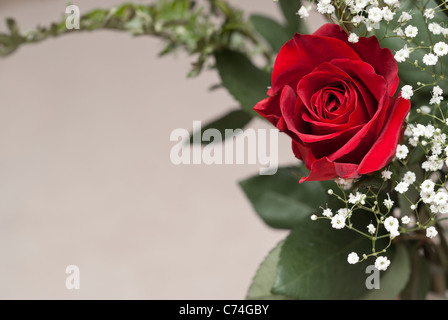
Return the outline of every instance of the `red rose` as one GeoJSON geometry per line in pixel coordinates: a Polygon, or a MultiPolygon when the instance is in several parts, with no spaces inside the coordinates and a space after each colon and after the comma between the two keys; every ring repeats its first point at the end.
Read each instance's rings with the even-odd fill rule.
{"type": "Polygon", "coordinates": [[[310,173],[308,177],[301,178],[301,182],[308,180],[326,180],[338,177],[345,178],[358,178],[363,174],[371,173],[385,167],[393,158],[402,130],[404,120],[410,109],[410,102],[400,97],[393,97],[398,85],[397,64],[390,50],[386,48],[381,48],[376,37],[360,38],[358,43],[350,43],[346,32],[336,24],[326,24],[311,35],[296,35],[282,47],[277,57],[272,74],[272,86],[267,93],[269,97],[259,102],[253,109],[293,139],[292,147],[296,157],[303,160],[310,173]]]}

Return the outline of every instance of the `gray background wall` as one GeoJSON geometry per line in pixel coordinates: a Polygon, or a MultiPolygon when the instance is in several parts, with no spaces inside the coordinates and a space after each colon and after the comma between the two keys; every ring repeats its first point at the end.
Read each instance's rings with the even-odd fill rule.
{"type": "MultiPolygon", "coordinates": [[[[261,222],[237,185],[237,181],[258,172],[259,165],[173,166],[168,154],[173,144],[169,139],[172,129],[191,128],[193,120],[209,120],[235,106],[235,101],[223,89],[210,93],[207,88],[219,82],[216,73],[209,71],[194,79],[185,79],[192,59],[181,53],[160,59],[155,57],[162,47],[161,41],[150,38],[132,38],[124,33],[102,32],[74,34],[23,48],[11,56],[0,61],[0,299],[13,299],[242,299],[259,264],[268,252],[287,232],[269,229],[261,222]],[[81,272],[81,290],[70,291],[65,288],[65,267],[71,264],[79,265],[81,272]]],[[[5,17],[15,17],[24,30],[40,24],[45,25],[64,16],[66,1],[2,0],[0,4],[0,30],[5,30],[5,17]]],[[[231,0],[248,13],[265,13],[278,18],[281,14],[271,0],[231,0]]],[[[279,149],[280,164],[295,163],[289,139],[281,135],[279,149]]],[[[97,7],[110,7],[123,1],[75,0],[82,13],[97,7]]],[[[252,123],[251,128],[271,128],[260,120],[252,123]]],[[[311,30],[322,22],[316,19],[311,30]]]]}

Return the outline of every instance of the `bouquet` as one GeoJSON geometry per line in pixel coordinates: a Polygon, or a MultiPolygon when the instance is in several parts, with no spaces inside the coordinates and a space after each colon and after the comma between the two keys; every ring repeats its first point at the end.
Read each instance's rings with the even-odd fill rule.
{"type": "Polygon", "coordinates": [[[295,166],[278,168],[275,173],[256,175],[239,182],[240,186],[260,218],[270,227],[290,230],[289,235],[269,252],[256,273],[247,294],[247,299],[406,299],[446,298],[448,278],[448,246],[445,221],[448,217],[448,103],[443,99],[447,89],[448,53],[448,4],[443,0],[380,0],[316,1],[278,0],[284,18],[283,22],[260,14],[248,17],[224,0],[212,0],[199,4],[191,0],[160,0],[150,5],[125,4],[111,9],[98,9],[78,17],[72,14],[72,24],[66,20],[22,33],[13,18],[8,20],[9,33],[0,34],[0,55],[9,55],[23,45],[70,33],[106,29],[127,32],[135,36],[157,36],[167,43],[162,55],[181,49],[195,57],[189,76],[195,76],[207,69],[217,70],[222,83],[212,88],[225,87],[241,106],[199,129],[201,134],[210,129],[223,134],[226,130],[244,129],[254,117],[262,118],[291,140],[291,153],[298,159],[295,166]],[[328,21],[313,33],[308,31],[306,21],[319,14],[328,21]]]}

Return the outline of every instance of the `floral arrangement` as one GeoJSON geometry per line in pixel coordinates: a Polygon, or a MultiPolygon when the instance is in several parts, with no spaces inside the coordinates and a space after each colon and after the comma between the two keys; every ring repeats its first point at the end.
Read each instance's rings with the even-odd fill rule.
{"type": "Polygon", "coordinates": [[[444,222],[448,216],[448,104],[443,98],[448,84],[444,74],[448,69],[448,4],[443,0],[381,0],[317,1],[279,0],[278,4],[285,19],[280,22],[266,16],[252,15],[247,20],[243,13],[223,0],[210,0],[206,7],[189,0],[174,1],[162,0],[152,5],[127,4],[107,10],[96,10],[82,15],[79,30],[67,30],[64,22],[22,33],[13,19],[8,20],[9,33],[0,35],[0,55],[9,55],[22,45],[69,33],[105,29],[128,32],[135,36],[155,35],[166,42],[165,54],[180,48],[196,57],[190,76],[196,76],[206,68],[217,69],[224,86],[241,106],[206,126],[221,131],[230,128],[243,128],[255,117],[262,117],[291,139],[293,153],[298,160],[298,166],[281,168],[273,175],[257,175],[239,182],[241,187],[261,219],[270,227],[291,230],[289,236],[269,253],[257,272],[247,295],[248,299],[423,299],[431,292],[444,296],[448,278],[448,244],[444,222]],[[328,22],[313,33],[307,32],[306,21],[316,14],[323,14],[328,22]],[[253,62],[260,56],[264,62],[263,67],[253,62]]]}

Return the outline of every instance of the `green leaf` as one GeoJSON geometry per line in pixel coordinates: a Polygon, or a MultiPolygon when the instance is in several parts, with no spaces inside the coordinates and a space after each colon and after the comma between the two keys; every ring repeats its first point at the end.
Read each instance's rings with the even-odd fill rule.
{"type": "Polygon", "coordinates": [[[230,93],[240,104],[242,109],[253,115],[259,116],[253,109],[253,108],[258,102],[267,97],[266,95],[267,89],[271,82],[271,78],[270,73],[264,71],[256,67],[246,55],[235,51],[227,50],[222,50],[215,54],[217,68],[224,87],[226,87],[230,93]]]}
{"type": "Polygon", "coordinates": [[[276,21],[268,17],[260,15],[250,15],[250,20],[253,25],[255,29],[266,41],[270,46],[274,52],[278,52],[281,48],[287,41],[291,39],[290,34],[283,26],[276,21]]]}
{"type": "Polygon", "coordinates": [[[249,300],[286,300],[290,298],[283,296],[279,295],[275,295],[271,293],[271,289],[274,283],[276,274],[277,266],[282,245],[283,245],[283,240],[272,250],[261,264],[254,277],[251,285],[248,291],[246,299],[249,300]]]}
{"type": "Polygon", "coordinates": [[[422,300],[426,299],[427,293],[429,292],[431,284],[431,276],[429,264],[427,260],[419,254],[416,246],[410,250],[411,272],[410,278],[406,286],[401,294],[401,299],[406,300],[422,300]]]}
{"type": "Polygon", "coordinates": [[[256,211],[266,224],[274,228],[280,228],[291,229],[305,218],[318,211],[320,206],[325,207],[328,200],[326,190],[321,182],[306,182],[299,185],[298,178],[294,173],[303,173],[299,167],[287,167],[285,168],[279,168],[275,175],[258,175],[239,182],[240,185],[256,211]]]}
{"type": "Polygon", "coordinates": [[[388,270],[380,277],[380,289],[372,289],[361,299],[366,300],[389,300],[397,298],[402,290],[404,289],[409,279],[411,271],[410,259],[406,248],[403,244],[399,244],[396,246],[396,250],[388,270]]]}
{"type": "Polygon", "coordinates": [[[285,17],[287,29],[291,37],[297,32],[303,34],[309,34],[305,24],[302,19],[300,19],[297,13],[300,8],[302,4],[300,0],[279,0],[278,2],[284,17],[285,17]]]}
{"type": "MultiPolygon", "coordinates": [[[[358,299],[366,293],[367,289],[365,284],[366,276],[366,263],[360,263],[353,265],[348,264],[347,259],[349,253],[355,252],[360,256],[365,253],[371,253],[371,241],[363,236],[347,228],[340,230],[332,229],[328,221],[317,221],[305,220],[298,224],[287,238],[281,250],[276,280],[272,292],[278,294],[300,299],[358,299]]],[[[351,219],[355,227],[359,223],[353,220],[357,217],[368,215],[357,211],[351,219]]],[[[369,223],[363,220],[358,229],[365,227],[369,223]]],[[[377,241],[379,248],[384,248],[382,241],[377,241]]]]}
{"type": "MultiPolygon", "coordinates": [[[[228,138],[225,133],[225,129],[231,129],[233,130],[238,129],[242,129],[252,120],[252,116],[246,112],[242,110],[233,110],[218,119],[212,121],[203,127],[201,129],[200,136],[202,137],[203,132],[209,129],[215,129],[219,131],[223,139],[228,138]]],[[[190,140],[190,144],[194,143],[193,138],[195,135],[199,135],[199,133],[195,132],[189,136],[191,136],[190,140]]],[[[202,144],[208,144],[213,142],[202,141],[201,138],[202,144]]]]}

